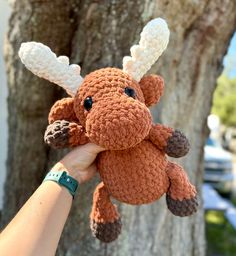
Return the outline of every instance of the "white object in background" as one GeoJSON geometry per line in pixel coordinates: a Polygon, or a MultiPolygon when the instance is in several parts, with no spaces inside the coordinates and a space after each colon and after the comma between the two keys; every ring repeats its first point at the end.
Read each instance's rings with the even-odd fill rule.
{"type": "Polygon", "coordinates": [[[208,116],[207,123],[210,130],[213,131],[218,130],[220,127],[220,120],[218,116],[213,114],[212,114],[208,116]]]}
{"type": "Polygon", "coordinates": [[[203,206],[205,210],[211,210],[222,211],[226,211],[230,206],[230,204],[220,196],[219,195],[214,189],[211,185],[204,183],[202,188],[203,202],[204,203],[203,206]]]}

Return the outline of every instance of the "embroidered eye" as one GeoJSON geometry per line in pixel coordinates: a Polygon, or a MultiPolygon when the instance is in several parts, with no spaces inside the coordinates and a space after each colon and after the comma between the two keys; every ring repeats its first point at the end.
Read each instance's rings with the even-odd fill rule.
{"type": "Polygon", "coordinates": [[[92,97],[88,96],[90,97],[87,97],[84,101],[84,107],[88,112],[92,107],[93,102],[92,97]]]}
{"type": "Polygon", "coordinates": [[[135,90],[129,87],[126,87],[124,93],[125,91],[125,95],[126,94],[130,97],[135,98],[136,95],[135,90]]]}

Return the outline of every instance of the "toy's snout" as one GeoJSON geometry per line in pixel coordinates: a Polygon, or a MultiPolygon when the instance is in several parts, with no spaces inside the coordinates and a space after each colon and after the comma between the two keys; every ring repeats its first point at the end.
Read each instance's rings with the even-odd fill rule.
{"type": "Polygon", "coordinates": [[[93,105],[93,107],[86,117],[86,129],[87,135],[91,141],[110,150],[120,150],[132,147],[141,142],[148,134],[151,127],[151,121],[152,123],[151,115],[149,109],[145,105],[145,104],[126,95],[121,95],[112,96],[112,100],[110,97],[106,97],[101,100],[93,105]]]}

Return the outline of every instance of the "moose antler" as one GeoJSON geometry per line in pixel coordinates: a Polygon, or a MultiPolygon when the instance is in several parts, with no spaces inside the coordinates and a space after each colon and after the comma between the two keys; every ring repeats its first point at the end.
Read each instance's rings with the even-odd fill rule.
{"type": "Polygon", "coordinates": [[[140,41],[138,45],[133,45],[130,50],[132,56],[125,56],[123,59],[123,71],[127,73],[132,76],[138,83],[143,76],[151,67],[157,60],[166,48],[168,44],[169,40],[169,35],[170,33],[167,24],[164,19],[160,18],[156,18],[147,23],[147,24],[143,29],[141,33],[141,37],[140,41]]]}
{"type": "Polygon", "coordinates": [[[29,42],[25,43],[22,43],[19,52],[19,56],[22,62],[31,72],[40,77],[50,81],[62,87],[66,90],[69,95],[74,96],[83,80],[83,79],[80,75],[80,66],[75,64],[69,65],[69,59],[65,56],[61,56],[57,57],[55,53],[51,51],[51,49],[45,45],[41,43],[33,42],[29,42]]]}

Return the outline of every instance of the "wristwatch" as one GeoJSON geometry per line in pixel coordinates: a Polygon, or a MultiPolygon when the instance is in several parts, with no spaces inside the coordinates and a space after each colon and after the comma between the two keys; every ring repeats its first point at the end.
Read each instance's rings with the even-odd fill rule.
{"type": "Polygon", "coordinates": [[[75,179],[68,175],[66,171],[50,171],[45,177],[43,181],[43,182],[48,181],[48,180],[53,181],[57,183],[62,186],[66,187],[70,193],[73,197],[74,198],[76,191],[78,187],[78,183],[75,179]]]}

